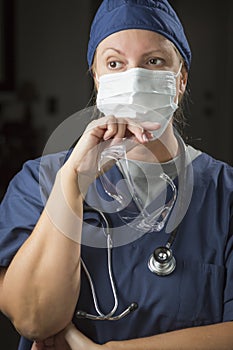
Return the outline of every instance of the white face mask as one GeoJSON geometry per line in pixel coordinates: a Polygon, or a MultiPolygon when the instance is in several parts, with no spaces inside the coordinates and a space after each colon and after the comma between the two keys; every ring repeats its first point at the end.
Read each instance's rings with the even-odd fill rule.
{"type": "Polygon", "coordinates": [[[157,122],[161,125],[160,129],[152,132],[155,138],[160,137],[167,127],[178,105],[175,101],[176,91],[176,77],[180,74],[182,63],[177,74],[170,71],[156,71],[140,68],[133,68],[123,72],[103,75],[98,79],[99,87],[97,97],[97,108],[105,115],[113,115],[118,118],[128,118],[140,122],[157,122]]]}

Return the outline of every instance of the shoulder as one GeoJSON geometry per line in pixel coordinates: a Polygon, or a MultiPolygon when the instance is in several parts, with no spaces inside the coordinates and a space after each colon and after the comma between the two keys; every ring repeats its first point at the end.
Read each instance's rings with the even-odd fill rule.
{"type": "Polygon", "coordinates": [[[201,153],[192,163],[194,178],[194,186],[197,188],[201,188],[206,191],[207,189],[210,191],[215,191],[216,195],[221,192],[222,198],[224,195],[232,197],[233,193],[233,167],[225,162],[220,160],[218,160],[205,153],[201,153]]]}
{"type": "Polygon", "coordinates": [[[229,164],[223,161],[214,158],[206,153],[205,154],[204,152],[199,154],[193,162],[193,167],[194,169],[197,173],[207,175],[213,177],[219,176],[223,176],[227,175],[231,177],[233,176],[233,167],[229,164]]]}
{"type": "Polygon", "coordinates": [[[2,248],[0,251],[0,266],[8,266],[12,258],[23,243],[31,233],[39,218],[52,188],[57,172],[64,163],[67,152],[62,152],[55,154],[47,155],[36,159],[27,161],[19,172],[15,176],[10,183],[0,206],[0,244],[2,248]]]}
{"type": "Polygon", "coordinates": [[[22,196],[38,197],[41,190],[47,198],[51,190],[57,173],[64,163],[66,159],[68,152],[64,151],[58,153],[46,155],[35,159],[26,161],[23,165],[21,170],[14,176],[9,185],[4,199],[6,198],[19,195],[22,196]]]}
{"type": "Polygon", "coordinates": [[[40,175],[40,172],[49,171],[50,169],[51,173],[56,173],[61,167],[65,162],[67,157],[68,157],[68,151],[64,151],[62,152],[45,155],[41,157],[31,160],[26,161],[23,165],[22,170],[16,175],[23,175],[29,173],[32,175],[40,175]]]}

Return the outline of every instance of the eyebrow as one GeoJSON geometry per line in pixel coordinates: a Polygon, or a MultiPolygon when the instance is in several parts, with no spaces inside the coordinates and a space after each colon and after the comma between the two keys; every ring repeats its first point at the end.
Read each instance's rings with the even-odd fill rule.
{"type": "MultiPolygon", "coordinates": [[[[164,53],[164,51],[160,49],[154,49],[156,50],[152,50],[147,52],[143,54],[143,56],[147,56],[153,54],[164,53]]],[[[118,49],[111,47],[107,47],[109,48],[104,49],[102,53],[103,54],[107,52],[108,50],[112,50],[119,54],[124,55],[124,52],[118,49]]]]}
{"type": "Polygon", "coordinates": [[[123,52],[115,48],[111,47],[107,48],[105,48],[102,53],[103,54],[107,52],[108,50],[112,50],[119,54],[125,54],[123,52]]]}
{"type": "Polygon", "coordinates": [[[165,54],[164,50],[158,49],[154,49],[156,50],[152,50],[147,52],[142,55],[144,56],[148,56],[154,54],[159,54],[157,53],[164,54],[165,54]]]}

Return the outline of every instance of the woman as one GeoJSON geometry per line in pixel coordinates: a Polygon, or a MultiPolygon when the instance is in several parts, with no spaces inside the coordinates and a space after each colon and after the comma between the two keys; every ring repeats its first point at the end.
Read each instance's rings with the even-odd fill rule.
{"type": "MultiPolygon", "coordinates": [[[[93,22],[88,51],[88,60],[97,89],[97,108],[106,115],[90,123],[72,151],[67,154],[61,153],[45,157],[45,167],[40,169],[40,160],[27,162],[10,186],[1,206],[1,278],[0,301],[1,310],[9,317],[23,337],[19,350],[52,348],[57,349],[163,349],[231,349],[233,342],[233,263],[232,194],[233,172],[232,168],[184,144],[174,131],[173,125],[177,117],[177,104],[185,93],[191,58],[190,49],[179,20],[167,1],[108,1],[104,0],[93,22]],[[164,247],[168,238],[166,232],[170,233],[172,248],[176,257],[176,263],[171,259],[168,273],[156,272],[152,253],[155,247],[164,247]],[[162,170],[163,180],[169,189],[162,207],[157,205],[160,215],[146,209],[163,194],[154,181],[143,199],[144,180],[139,179],[135,164],[143,169],[148,184],[162,170]],[[128,177],[127,185],[133,184],[129,202],[121,206],[127,186],[117,194],[112,189],[116,181],[128,177]],[[98,210],[107,213],[112,222],[113,242],[106,244],[105,235],[99,236],[105,225],[98,210]],[[142,213],[132,219],[135,210],[131,207],[137,200],[134,191],[139,195],[138,207],[142,204],[142,213]],[[104,163],[110,159],[115,161],[99,175],[100,159],[104,163]],[[106,314],[113,318],[126,310],[124,316],[111,321],[106,319],[106,314]],[[39,186],[48,201],[44,207],[39,186]],[[94,288],[90,288],[91,282],[87,274],[93,276],[94,288]],[[98,301],[93,302],[93,289],[98,301]],[[97,208],[94,213],[86,207],[97,208]],[[111,149],[118,152],[116,158],[111,149]],[[24,338],[35,340],[34,344],[24,338]],[[80,253],[85,264],[81,264],[80,253]],[[116,301],[113,284],[117,295],[116,301]]],[[[162,265],[164,250],[160,256],[162,265]]]]}

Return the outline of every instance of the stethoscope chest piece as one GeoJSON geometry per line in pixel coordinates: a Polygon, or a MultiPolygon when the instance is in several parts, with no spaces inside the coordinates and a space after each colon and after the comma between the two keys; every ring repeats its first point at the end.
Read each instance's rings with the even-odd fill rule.
{"type": "Polygon", "coordinates": [[[172,273],[175,269],[176,265],[176,261],[172,253],[171,249],[168,248],[164,246],[165,247],[159,247],[155,249],[153,253],[150,257],[148,262],[148,266],[150,270],[150,271],[160,276],[166,276],[172,273]]]}

